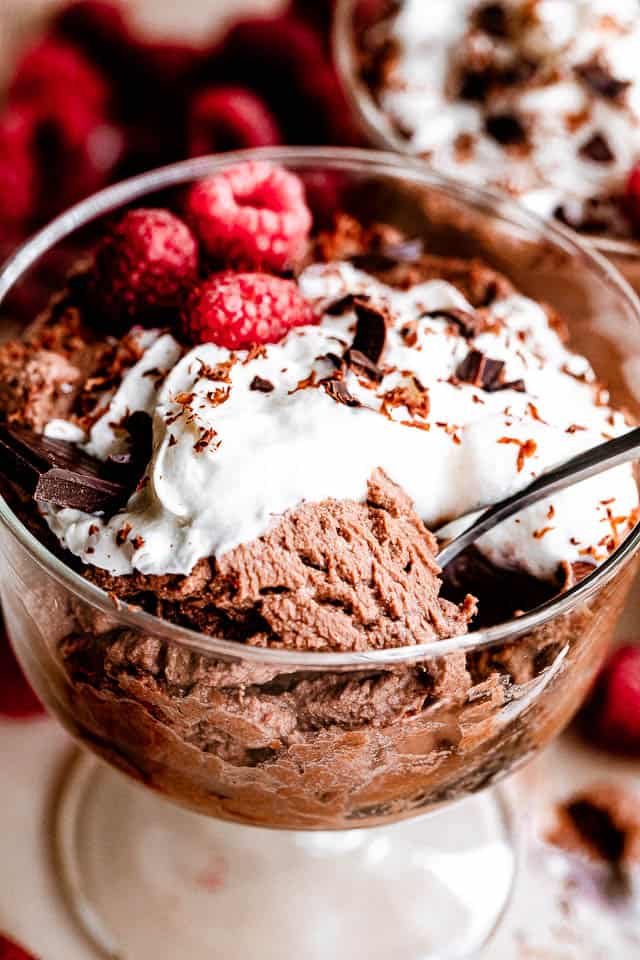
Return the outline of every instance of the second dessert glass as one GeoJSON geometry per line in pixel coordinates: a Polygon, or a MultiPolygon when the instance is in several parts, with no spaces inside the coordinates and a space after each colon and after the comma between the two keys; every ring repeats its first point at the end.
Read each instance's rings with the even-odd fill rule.
{"type": "MultiPolygon", "coordinates": [[[[385,8],[384,0],[374,4],[367,0],[336,0],[333,28],[333,52],[344,92],[366,143],[383,150],[392,150],[401,154],[414,155],[409,139],[402,134],[379,106],[361,74],[361,61],[358,41],[364,30],[374,28],[381,11],[385,8]]],[[[636,293],[640,294],[640,241],[622,239],[591,233],[581,234],[584,244],[607,257],[624,276],[636,293]]]]}
{"type": "MultiPolygon", "coordinates": [[[[498,790],[482,791],[522,765],[564,727],[579,705],[605,654],[634,572],[639,526],[593,574],[539,610],[469,635],[420,646],[363,653],[318,653],[256,648],[190,631],[122,604],[82,578],[38,541],[4,500],[0,500],[1,595],[8,629],[22,666],[48,709],[86,749],[70,765],[57,802],[56,833],[59,875],[76,916],[99,953],[134,960],[212,957],[397,958],[452,958],[472,955],[488,937],[507,903],[516,867],[512,819],[498,790]],[[364,708],[339,726],[322,722],[322,699],[331,696],[357,697],[364,708]],[[421,683],[425,694],[411,711],[395,710],[390,690],[405,683],[421,683]],[[366,704],[375,697],[389,703],[389,720],[368,722],[366,704]],[[283,733],[275,740],[272,728],[280,715],[283,733]]],[[[411,236],[420,236],[431,254],[478,257],[565,315],[573,343],[611,386],[613,402],[638,412],[627,342],[640,343],[640,303],[615,271],[561,228],[545,224],[517,206],[430,173],[419,161],[364,151],[305,148],[264,150],[187,161],[117,185],[71,209],[24,246],[0,272],[0,304],[52,251],[89,242],[99,225],[132,204],[177,204],[186,184],[248,158],[269,159],[303,176],[317,220],[338,204],[362,218],[394,224],[411,236]]]]}

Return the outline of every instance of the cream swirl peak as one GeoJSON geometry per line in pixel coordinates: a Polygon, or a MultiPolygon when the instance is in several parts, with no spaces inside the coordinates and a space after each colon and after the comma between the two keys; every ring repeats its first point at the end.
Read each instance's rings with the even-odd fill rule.
{"type": "MultiPolygon", "coordinates": [[[[565,348],[547,312],[536,302],[514,293],[498,298],[488,307],[475,312],[460,291],[448,282],[434,278],[403,290],[392,288],[345,261],[311,264],[299,276],[299,289],[321,317],[321,323],[292,330],[280,343],[235,352],[208,342],[186,350],[168,332],[146,332],[141,359],[126,371],[106,410],[80,444],[102,459],[121,451],[121,433],[116,429],[124,411],[146,410],[153,418],[153,452],[144,483],[131,497],[125,509],[109,519],[45,504],[45,520],[63,545],[83,561],[117,574],[187,574],[202,557],[218,556],[267,532],[285,512],[304,503],[335,499],[365,500],[368,479],[379,466],[412,497],[417,513],[431,529],[509,494],[551,465],[626,428],[623,416],[611,409],[586,360],[565,348]]],[[[496,565],[525,570],[539,578],[552,578],[561,561],[601,560],[625,531],[639,500],[631,469],[621,467],[535,506],[497,528],[478,544],[496,565]]],[[[46,433],[80,440],[76,426],[59,420],[48,423],[46,433]]]]}
{"type": "Polygon", "coordinates": [[[581,229],[625,235],[632,230],[621,204],[628,176],[640,157],[640,20],[637,0],[502,0],[496,4],[474,0],[405,0],[396,16],[365,34],[363,56],[373,79],[374,94],[389,123],[407,137],[412,150],[427,157],[439,171],[518,196],[539,213],[559,216],[581,229]]]}

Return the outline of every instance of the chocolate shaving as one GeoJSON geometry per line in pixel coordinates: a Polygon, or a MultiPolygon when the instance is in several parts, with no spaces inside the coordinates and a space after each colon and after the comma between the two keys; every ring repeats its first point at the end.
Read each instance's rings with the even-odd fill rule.
{"type": "Polygon", "coordinates": [[[357,320],[355,335],[350,350],[361,353],[374,365],[378,363],[383,353],[386,340],[387,312],[383,307],[373,306],[366,299],[356,298],[354,304],[357,320]]]}
{"type": "Polygon", "coordinates": [[[471,350],[458,367],[456,375],[460,381],[467,382],[489,391],[497,389],[500,384],[500,380],[504,367],[504,362],[489,358],[479,350],[471,350]]]}
{"type": "Polygon", "coordinates": [[[607,99],[618,100],[630,85],[631,81],[618,79],[613,76],[608,66],[596,57],[574,67],[574,72],[593,92],[607,99]]]}
{"type": "Polygon", "coordinates": [[[274,389],[274,384],[267,379],[262,378],[256,375],[251,382],[249,389],[253,391],[256,391],[264,393],[271,393],[274,389]]]}
{"type": "Polygon", "coordinates": [[[383,379],[384,374],[383,370],[374,363],[362,352],[353,348],[349,348],[345,353],[344,360],[349,367],[357,374],[362,375],[371,380],[377,383],[383,379]]]}
{"type": "Polygon", "coordinates": [[[463,337],[468,338],[474,337],[480,332],[484,325],[482,319],[472,312],[457,308],[448,308],[444,309],[438,309],[424,312],[421,316],[433,319],[444,319],[456,325],[459,329],[463,337]]]}
{"type": "Polygon", "coordinates": [[[503,146],[521,144],[526,141],[526,130],[522,122],[517,116],[507,113],[495,114],[487,117],[485,121],[485,128],[488,134],[503,146]]]}
{"type": "Polygon", "coordinates": [[[28,429],[2,426],[0,430],[0,469],[5,477],[33,496],[36,501],[50,502],[60,507],[68,507],[88,513],[104,512],[112,513],[128,499],[129,487],[124,484],[105,479],[100,474],[104,467],[100,461],[87,455],[74,444],[67,441],[44,437],[28,429]]]}
{"type": "Polygon", "coordinates": [[[330,379],[323,382],[323,386],[327,394],[336,401],[350,407],[356,407],[361,406],[360,401],[351,394],[342,380],[330,379]]]}
{"type": "Polygon", "coordinates": [[[612,163],[615,159],[615,155],[605,137],[600,133],[596,133],[586,142],[579,148],[580,155],[595,163],[604,164],[612,163]]]}

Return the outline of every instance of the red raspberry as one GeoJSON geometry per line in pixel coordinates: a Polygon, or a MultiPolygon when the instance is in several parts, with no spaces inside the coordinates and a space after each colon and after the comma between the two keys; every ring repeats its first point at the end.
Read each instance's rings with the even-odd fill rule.
{"type": "Polygon", "coordinates": [[[9,98],[15,100],[38,100],[44,97],[47,101],[60,91],[73,94],[95,110],[104,110],[109,97],[109,89],[104,79],[91,63],[73,46],[63,41],[46,39],[30,49],[23,57],[19,64],[9,91],[9,98]]]}
{"type": "Polygon", "coordinates": [[[208,253],[236,266],[282,270],[289,266],[302,254],[311,225],[311,215],[304,199],[304,188],[298,177],[282,168],[265,163],[249,161],[233,167],[223,173],[206,178],[193,186],[187,201],[188,217],[208,253]]]}
{"type": "Polygon", "coordinates": [[[165,311],[179,307],[187,291],[196,280],[198,258],[196,241],[186,224],[167,210],[138,208],[128,212],[106,237],[97,251],[92,281],[94,295],[103,312],[119,330],[135,321],[150,321],[165,311]]]}
{"type": "Polygon", "coordinates": [[[640,755],[640,646],[628,644],[615,651],[601,672],[583,712],[583,726],[589,739],[613,752],[640,755]]]}
{"type": "Polygon", "coordinates": [[[35,960],[34,956],[2,934],[0,934],[0,960],[35,960]]]}
{"type": "Polygon", "coordinates": [[[632,170],[628,178],[626,186],[625,207],[632,222],[636,228],[640,229],[640,164],[637,164],[632,170]]]}
{"type": "MultiPolygon", "coordinates": [[[[43,708],[24,676],[11,647],[0,618],[0,715],[17,719],[43,714],[43,708]]],[[[4,958],[2,937],[0,935],[0,960],[4,958]]],[[[7,952],[6,957],[13,956],[7,952]]]]}
{"type": "Polygon", "coordinates": [[[9,107],[0,119],[0,224],[5,232],[10,225],[21,224],[30,219],[34,213],[37,201],[38,180],[33,145],[37,128],[35,112],[28,106],[17,105],[9,107]]]}
{"type": "Polygon", "coordinates": [[[191,103],[189,113],[188,145],[191,156],[228,150],[278,144],[282,141],[277,124],[266,106],[259,97],[250,91],[239,87],[213,87],[200,92],[191,103]]]}
{"type": "Polygon", "coordinates": [[[213,275],[190,294],[182,319],[185,336],[192,343],[212,342],[232,350],[246,348],[256,344],[273,343],[281,340],[291,328],[318,322],[311,307],[303,297],[294,281],[262,273],[236,273],[230,270],[213,275]]]}

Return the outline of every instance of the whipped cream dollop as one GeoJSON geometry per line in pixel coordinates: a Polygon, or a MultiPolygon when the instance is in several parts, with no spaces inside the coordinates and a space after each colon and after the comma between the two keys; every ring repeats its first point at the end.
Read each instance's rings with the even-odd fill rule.
{"type": "Polygon", "coordinates": [[[405,0],[385,31],[375,27],[364,42],[374,46],[382,39],[391,40],[377,99],[390,124],[408,137],[411,150],[426,156],[439,171],[521,197],[530,208],[543,215],[559,214],[572,224],[624,234],[631,229],[613,199],[623,193],[626,179],[640,155],[640,10],[637,0],[504,0],[490,4],[474,0],[405,0]]]}
{"type": "MultiPolygon", "coordinates": [[[[365,500],[368,477],[379,466],[408,493],[427,526],[433,529],[512,493],[552,465],[627,429],[622,415],[610,409],[587,361],[565,348],[542,306],[516,293],[497,300],[485,311],[484,330],[469,340],[447,317],[425,317],[425,312],[450,308],[473,311],[457,287],[435,279],[403,291],[387,286],[345,261],[307,266],[299,279],[300,288],[322,317],[319,325],[293,329],[281,343],[235,353],[207,342],[186,352],[168,332],[146,331],[142,356],[126,373],[103,414],[80,444],[101,459],[122,451],[122,431],[117,426],[124,414],[143,409],[153,417],[153,452],[144,481],[123,510],[109,519],[47,504],[41,508],[50,527],[65,547],[85,562],[118,574],[187,574],[200,558],[220,555],[267,532],[289,508],[329,498],[365,500]],[[353,367],[344,374],[347,404],[322,382],[336,373],[336,360],[353,342],[356,319],[353,302],[335,303],[348,294],[365,294],[388,315],[381,381],[375,383],[353,367]],[[491,392],[459,379],[460,368],[472,349],[503,363],[504,388],[491,392]]],[[[523,569],[540,578],[552,577],[561,561],[604,559],[638,505],[638,491],[630,468],[622,466],[537,504],[482,538],[478,547],[499,566],[523,569]]],[[[78,427],[54,420],[47,427],[49,435],[70,437],[78,427]]]]}

